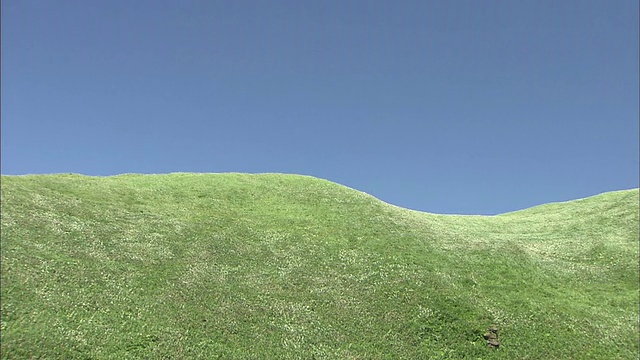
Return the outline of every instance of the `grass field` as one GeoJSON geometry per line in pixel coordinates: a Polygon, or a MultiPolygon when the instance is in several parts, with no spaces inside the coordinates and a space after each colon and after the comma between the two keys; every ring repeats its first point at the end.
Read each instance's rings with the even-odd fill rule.
{"type": "Polygon", "coordinates": [[[395,207],[366,194],[328,181],[304,176],[269,174],[175,174],[92,177],[73,175],[2,176],[1,259],[1,359],[411,359],[637,359],[639,350],[639,189],[612,192],[576,201],[551,204],[497,216],[461,216],[428,214],[395,207]],[[500,348],[490,349],[482,336],[493,323],[499,328],[500,348]]]}

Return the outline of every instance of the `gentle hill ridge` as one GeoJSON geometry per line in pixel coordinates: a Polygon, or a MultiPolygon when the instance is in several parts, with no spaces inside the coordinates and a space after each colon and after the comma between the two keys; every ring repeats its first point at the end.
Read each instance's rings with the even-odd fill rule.
{"type": "Polygon", "coordinates": [[[329,181],[308,176],[275,174],[202,174],[180,173],[165,175],[123,175],[97,178],[71,174],[16,176],[2,176],[2,358],[96,358],[416,358],[634,358],[638,351],[638,189],[612,192],[570,202],[548,204],[496,216],[439,215],[409,210],[385,203],[368,194],[329,181]],[[500,328],[501,348],[489,350],[481,336],[492,322],[500,328]]]}

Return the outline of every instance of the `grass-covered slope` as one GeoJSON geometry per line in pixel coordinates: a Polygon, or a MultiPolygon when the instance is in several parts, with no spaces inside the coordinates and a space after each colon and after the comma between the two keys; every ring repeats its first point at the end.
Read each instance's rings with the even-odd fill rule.
{"type": "Polygon", "coordinates": [[[176,174],[168,175],[126,175],[100,178],[75,175],[2,176],[1,269],[1,358],[184,359],[199,358],[312,359],[443,358],[460,359],[636,359],[638,354],[638,212],[638,189],[613,192],[578,201],[547,205],[498,216],[456,216],[421,213],[389,205],[360,192],[318,178],[288,175],[203,174],[176,174]],[[497,324],[501,348],[489,349],[482,335],[491,324],[497,324]]]}

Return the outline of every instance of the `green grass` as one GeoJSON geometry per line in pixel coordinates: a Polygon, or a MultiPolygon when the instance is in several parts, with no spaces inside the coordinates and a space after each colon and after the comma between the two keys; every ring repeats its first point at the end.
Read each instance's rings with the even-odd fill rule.
{"type": "Polygon", "coordinates": [[[460,216],[428,214],[395,207],[352,189],[313,177],[269,174],[175,174],[98,177],[71,175],[2,176],[1,267],[1,359],[47,358],[82,359],[419,359],[637,359],[639,334],[638,189],[607,193],[582,200],[546,205],[497,216],[460,216]],[[489,349],[482,335],[491,324],[499,326],[500,349],[489,349]]]}

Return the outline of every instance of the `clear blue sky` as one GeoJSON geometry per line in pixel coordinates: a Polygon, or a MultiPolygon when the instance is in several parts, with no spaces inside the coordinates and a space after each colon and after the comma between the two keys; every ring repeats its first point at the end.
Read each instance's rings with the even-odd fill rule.
{"type": "Polygon", "coordinates": [[[550,202],[581,198],[608,191],[639,187],[638,0],[541,0],[291,1],[79,0],[75,1],[3,0],[2,9],[2,174],[74,172],[91,175],[186,172],[279,172],[312,175],[347,185],[399,206],[437,213],[496,214],[550,202]]]}

